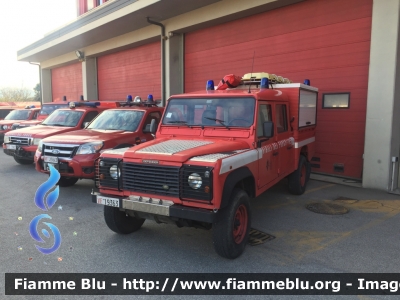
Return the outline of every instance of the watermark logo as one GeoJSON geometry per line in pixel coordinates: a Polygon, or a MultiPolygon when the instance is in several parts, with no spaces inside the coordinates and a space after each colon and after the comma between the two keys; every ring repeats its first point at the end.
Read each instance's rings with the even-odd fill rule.
{"type": "MultiPolygon", "coordinates": [[[[47,211],[51,209],[57,200],[59,195],[59,187],[56,185],[60,178],[59,172],[51,165],[49,165],[50,169],[50,175],[49,179],[45,182],[37,189],[34,200],[37,207],[44,211],[47,211]],[[51,191],[51,190],[55,185],[56,187],[51,191]]],[[[47,229],[41,229],[42,234],[48,239],[53,235],[54,237],[54,244],[49,248],[45,248],[35,245],[40,252],[44,254],[50,254],[56,251],[60,247],[61,243],[61,235],[59,230],[56,226],[52,224],[47,222],[42,222],[51,230],[51,235],[47,229]]],[[[37,227],[41,219],[53,219],[47,214],[41,214],[33,218],[29,226],[29,230],[31,235],[33,239],[40,243],[46,243],[39,234],[37,227]]]]}

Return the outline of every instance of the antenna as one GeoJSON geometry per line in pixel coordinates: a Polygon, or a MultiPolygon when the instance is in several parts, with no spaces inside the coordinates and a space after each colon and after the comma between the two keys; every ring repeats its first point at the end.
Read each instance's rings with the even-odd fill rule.
{"type": "Polygon", "coordinates": [[[251,83],[252,79],[252,75],[254,64],[255,50],[254,50],[253,54],[252,69],[251,70],[250,81],[248,93],[250,93],[251,83]]]}

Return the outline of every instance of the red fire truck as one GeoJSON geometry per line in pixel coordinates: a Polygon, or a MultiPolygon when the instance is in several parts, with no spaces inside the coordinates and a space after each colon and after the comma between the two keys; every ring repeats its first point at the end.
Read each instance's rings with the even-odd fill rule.
{"type": "MultiPolygon", "coordinates": [[[[235,258],[242,254],[247,243],[251,223],[250,198],[256,197],[284,178],[288,178],[289,192],[298,195],[304,193],[310,173],[310,162],[315,146],[317,88],[310,86],[308,80],[304,83],[270,83],[276,81],[276,76],[266,73],[254,75],[245,74],[240,87],[223,90],[214,90],[213,81],[208,82],[206,91],[177,95],[170,98],[157,131],[155,140],[147,142],[124,151],[104,151],[96,164],[99,192],[92,192],[92,201],[104,206],[104,216],[107,226],[116,233],[126,234],[138,231],[146,218],[161,223],[171,223],[182,226],[212,229],[213,242],[216,253],[227,258],[235,258]]],[[[156,132],[153,125],[151,131],[156,132]]]]}
{"type": "Polygon", "coordinates": [[[33,120],[29,120],[17,122],[12,125],[12,130],[38,125],[39,124],[43,121],[55,110],[61,108],[67,108],[69,104],[67,103],[70,103],[65,101],[61,101],[59,102],[55,102],[43,103],[41,108],[37,116],[37,119],[33,120]]]}
{"type": "Polygon", "coordinates": [[[38,172],[49,173],[49,165],[53,165],[60,173],[61,177],[59,184],[61,186],[70,186],[76,183],[80,179],[94,179],[94,168],[95,160],[99,157],[101,152],[107,149],[115,149],[128,148],[146,141],[153,139],[150,130],[150,122],[155,119],[158,125],[164,108],[158,107],[150,96],[147,102],[128,102],[122,107],[114,109],[110,109],[103,112],[92,122],[85,129],[59,134],[43,139],[35,157],[36,168],[38,172]]]}
{"type": "Polygon", "coordinates": [[[16,162],[20,164],[32,164],[34,161],[34,156],[38,146],[40,147],[41,140],[52,135],[68,132],[84,128],[85,124],[93,120],[98,114],[107,109],[116,107],[120,104],[116,102],[69,102],[69,108],[59,109],[53,113],[40,124],[36,126],[18,129],[9,132],[5,134],[3,148],[4,153],[10,156],[13,156],[16,162]]]}
{"type": "Polygon", "coordinates": [[[3,143],[5,134],[6,133],[12,130],[12,126],[17,120],[17,122],[21,120],[36,120],[39,112],[40,108],[35,108],[35,106],[28,106],[23,109],[15,109],[10,112],[9,113],[4,119],[0,121],[0,143],[3,143]]]}

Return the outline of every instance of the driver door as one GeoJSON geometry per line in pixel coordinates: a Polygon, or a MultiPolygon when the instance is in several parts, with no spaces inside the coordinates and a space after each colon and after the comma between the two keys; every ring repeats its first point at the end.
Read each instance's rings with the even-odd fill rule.
{"type": "Polygon", "coordinates": [[[262,189],[264,187],[269,183],[278,177],[279,158],[278,154],[279,154],[276,141],[275,143],[276,135],[268,139],[263,136],[263,123],[267,121],[272,121],[272,105],[267,102],[260,102],[258,107],[257,124],[257,149],[259,153],[258,168],[258,180],[257,185],[258,189],[262,189]]]}

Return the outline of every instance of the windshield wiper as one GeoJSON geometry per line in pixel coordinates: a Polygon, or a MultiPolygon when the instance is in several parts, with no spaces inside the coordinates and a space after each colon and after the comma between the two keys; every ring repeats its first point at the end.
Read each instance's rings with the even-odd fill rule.
{"type": "Polygon", "coordinates": [[[188,125],[186,121],[170,121],[166,123],[171,124],[183,124],[189,127],[189,128],[193,128],[189,125],[188,125]]]}
{"type": "Polygon", "coordinates": [[[71,127],[64,124],[59,124],[55,123],[57,124],[44,124],[42,125],[53,126],[58,126],[67,127],[71,127]]]}
{"type": "Polygon", "coordinates": [[[229,130],[231,129],[226,125],[224,120],[216,119],[216,118],[202,117],[209,120],[211,120],[216,121],[220,123],[220,124],[224,126],[229,130]]]}

